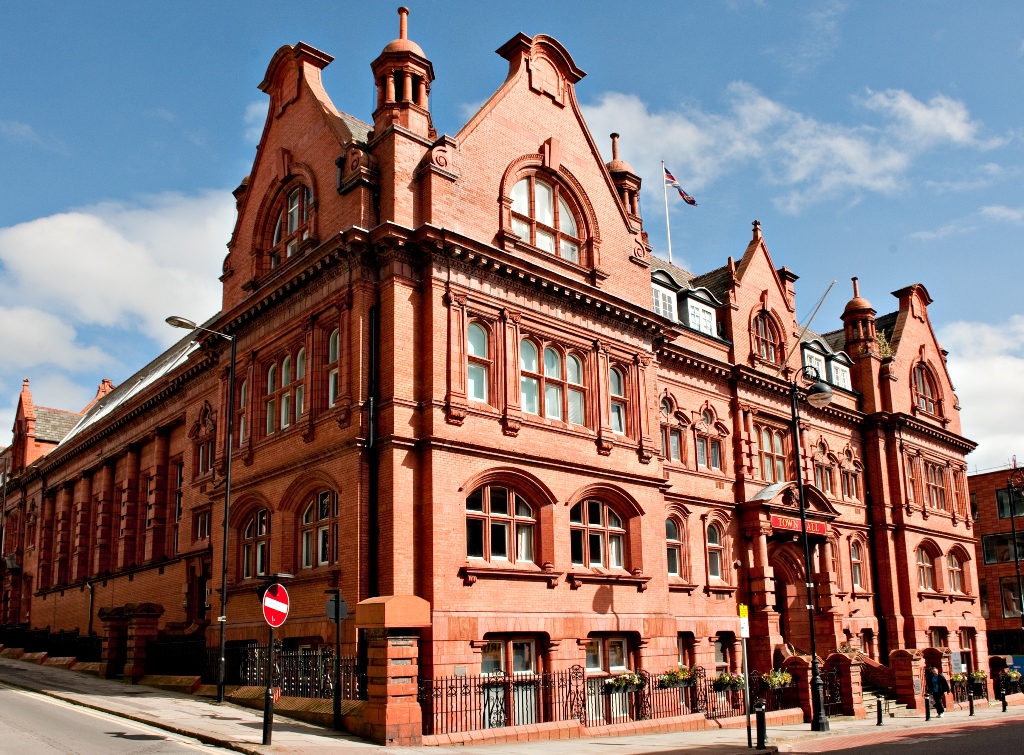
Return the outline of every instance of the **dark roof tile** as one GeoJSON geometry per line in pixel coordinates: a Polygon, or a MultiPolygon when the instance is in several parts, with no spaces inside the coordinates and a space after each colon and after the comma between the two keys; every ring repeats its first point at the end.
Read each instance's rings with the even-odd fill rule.
{"type": "Polygon", "coordinates": [[[35,436],[37,441],[41,441],[57,443],[64,439],[79,422],[84,415],[77,413],[37,406],[35,410],[36,419],[35,424],[35,436]]]}

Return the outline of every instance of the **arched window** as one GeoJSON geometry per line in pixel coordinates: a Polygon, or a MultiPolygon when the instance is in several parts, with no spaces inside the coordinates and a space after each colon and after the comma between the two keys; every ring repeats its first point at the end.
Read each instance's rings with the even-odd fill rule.
{"type": "Polygon", "coordinates": [[[518,181],[512,189],[512,229],[524,241],[542,250],[559,256],[573,263],[580,264],[580,251],[582,244],[575,214],[564,196],[564,190],[556,183],[549,183],[535,176],[529,176],[518,181]]]}
{"type": "Polygon", "coordinates": [[[598,500],[589,500],[575,504],[570,511],[570,529],[571,561],[573,565],[619,568],[626,568],[624,549],[625,529],[622,518],[612,507],[598,500]]]}
{"type": "Polygon", "coordinates": [[[298,249],[299,243],[309,237],[309,222],[313,207],[313,193],[308,187],[298,186],[291,190],[273,216],[274,227],[271,250],[269,254],[270,268],[274,269],[285,259],[292,257],[298,249]]]}
{"type": "Polygon", "coordinates": [[[759,432],[761,472],[763,480],[768,483],[781,482],[786,479],[786,460],[784,452],[784,440],[782,432],[774,428],[762,427],[759,432]]]}
{"type": "Polygon", "coordinates": [[[332,491],[322,490],[313,496],[303,511],[300,528],[302,568],[311,568],[337,562],[338,527],[337,521],[338,513],[338,498],[332,491]]]}
{"type": "Polygon", "coordinates": [[[506,487],[498,485],[487,485],[473,491],[466,499],[466,533],[467,557],[483,559],[490,561],[528,563],[534,563],[536,515],[533,508],[523,496],[506,487]]]}
{"type": "Polygon", "coordinates": [[[851,543],[851,562],[852,582],[854,588],[864,588],[863,577],[863,556],[861,544],[855,541],[851,543]]]}
{"type": "Polygon", "coordinates": [[[946,481],[945,470],[943,466],[925,461],[925,491],[928,504],[931,508],[939,510],[946,510],[946,481]]]}
{"type": "Polygon", "coordinates": [[[668,574],[671,576],[680,577],[683,573],[683,546],[680,526],[676,520],[669,517],[666,521],[666,534],[668,574]]]}
{"type": "Polygon", "coordinates": [[[613,432],[617,434],[626,434],[627,422],[627,414],[626,385],[624,374],[619,368],[613,367],[609,371],[609,391],[611,396],[610,409],[610,421],[613,432]]]}
{"type": "Polygon", "coordinates": [[[938,391],[930,370],[924,363],[920,362],[915,367],[913,373],[913,383],[914,399],[917,409],[931,415],[940,416],[941,403],[939,399],[938,391]]]}
{"type": "Polygon", "coordinates": [[[296,421],[304,413],[305,409],[304,393],[305,385],[305,348],[300,348],[296,356],[295,371],[294,406],[296,421]]]}
{"type": "Polygon", "coordinates": [[[671,462],[680,462],[682,458],[682,432],[673,414],[671,401],[667,397],[661,401],[661,432],[662,454],[665,460],[671,462]]]}
{"type": "Polygon", "coordinates": [[[340,335],[338,329],[334,329],[330,334],[328,341],[328,406],[333,407],[337,401],[339,393],[339,373],[340,335]]]}
{"type": "Polygon", "coordinates": [[[488,332],[483,326],[473,321],[468,327],[467,336],[468,369],[467,374],[467,393],[469,399],[486,403],[489,399],[489,380],[491,360],[490,358],[488,332]]]}
{"type": "Polygon", "coordinates": [[[530,338],[522,339],[520,347],[521,389],[521,406],[524,413],[540,415],[550,419],[581,425],[585,425],[585,393],[582,361],[575,355],[564,355],[560,349],[551,344],[543,346],[543,360],[537,345],[530,338]]]}
{"type": "Polygon", "coordinates": [[[723,575],[724,548],[722,531],[717,524],[712,524],[707,527],[708,559],[708,574],[710,578],[714,579],[723,580],[723,575]]]}
{"type": "Polygon", "coordinates": [[[276,363],[272,363],[267,369],[266,388],[266,392],[268,397],[266,401],[266,434],[269,435],[274,433],[276,429],[277,415],[277,400],[276,393],[278,388],[276,363]]]}
{"type": "Polygon", "coordinates": [[[711,434],[714,430],[714,416],[710,409],[704,409],[701,416],[702,424],[697,428],[696,449],[696,460],[699,469],[722,471],[722,441],[711,434]]]}
{"type": "Polygon", "coordinates": [[[815,486],[827,495],[832,495],[833,491],[833,473],[831,465],[827,463],[828,461],[827,449],[823,441],[817,445],[814,461],[815,486]]]}
{"type": "Polygon", "coordinates": [[[266,509],[259,509],[246,520],[242,532],[242,576],[246,579],[254,577],[264,576],[268,573],[269,565],[270,512],[266,509]]]}
{"type": "Polygon", "coordinates": [[[248,390],[247,380],[242,380],[238,392],[239,400],[236,409],[236,413],[238,429],[238,444],[240,448],[245,444],[248,434],[247,394],[248,390]]]}
{"type": "Polygon", "coordinates": [[[751,328],[752,343],[754,354],[766,361],[776,364],[780,361],[781,351],[781,345],[774,325],[766,313],[761,313],[753,318],[751,328]]]}
{"type": "Polygon", "coordinates": [[[963,566],[958,556],[954,553],[950,552],[947,557],[948,574],[949,578],[948,583],[950,592],[960,593],[964,593],[964,571],[963,566]]]}
{"type": "Polygon", "coordinates": [[[935,587],[933,558],[926,546],[920,546],[916,551],[919,582],[919,588],[924,591],[934,591],[935,587]]]}

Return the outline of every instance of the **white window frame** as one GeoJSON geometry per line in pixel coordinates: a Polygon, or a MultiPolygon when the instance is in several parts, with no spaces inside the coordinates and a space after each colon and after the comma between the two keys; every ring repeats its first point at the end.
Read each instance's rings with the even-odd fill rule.
{"type": "Polygon", "coordinates": [[[653,302],[654,312],[674,322],[676,321],[676,293],[665,287],[652,282],[653,302]]]}
{"type": "Polygon", "coordinates": [[[831,372],[831,383],[836,386],[846,390],[852,390],[851,385],[850,369],[845,365],[840,364],[833,360],[830,362],[831,372]]]}
{"type": "Polygon", "coordinates": [[[803,351],[803,362],[805,366],[814,368],[818,374],[818,379],[822,380],[826,380],[828,376],[826,370],[826,364],[824,356],[810,349],[805,348],[803,351]]]}
{"type": "Polygon", "coordinates": [[[688,299],[687,313],[688,317],[687,324],[691,329],[713,337],[716,337],[716,319],[714,309],[694,299],[688,299]]]}

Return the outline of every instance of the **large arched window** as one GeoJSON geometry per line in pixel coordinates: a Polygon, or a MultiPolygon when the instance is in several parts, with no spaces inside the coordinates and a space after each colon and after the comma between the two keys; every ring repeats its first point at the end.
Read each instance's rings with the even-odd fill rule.
{"type": "Polygon", "coordinates": [[[718,524],[712,524],[707,527],[708,575],[711,579],[723,580],[724,545],[724,538],[721,529],[718,524]]]}
{"type": "Polygon", "coordinates": [[[913,383],[914,401],[917,409],[930,415],[941,416],[941,405],[936,384],[930,370],[924,363],[920,361],[913,370],[913,383]]]}
{"type": "Polygon", "coordinates": [[[782,432],[773,428],[761,427],[759,433],[761,472],[764,481],[771,483],[784,481],[786,477],[786,460],[784,450],[784,440],[782,432]]]}
{"type": "Polygon", "coordinates": [[[254,577],[265,576],[269,571],[270,527],[270,512],[266,509],[259,509],[248,518],[242,528],[242,576],[246,579],[254,577]]]}
{"type": "Polygon", "coordinates": [[[338,497],[329,490],[318,491],[311,499],[303,511],[300,528],[302,568],[312,568],[337,562],[338,527],[337,521],[338,513],[338,497]]]}
{"type": "Polygon", "coordinates": [[[236,409],[236,419],[238,430],[238,443],[239,447],[243,447],[248,436],[248,414],[247,410],[248,384],[247,380],[242,379],[238,391],[239,400],[236,409]]]}
{"type": "Polygon", "coordinates": [[[277,367],[276,363],[272,363],[267,369],[266,378],[266,392],[267,396],[265,405],[266,411],[266,434],[270,435],[274,433],[277,427],[277,396],[278,384],[277,367]]]}
{"type": "Polygon", "coordinates": [[[581,425],[585,425],[585,391],[582,359],[572,354],[565,355],[561,349],[552,344],[543,345],[542,351],[534,341],[528,338],[521,341],[520,348],[521,389],[521,405],[523,413],[540,415],[550,419],[581,425]]]}
{"type": "Polygon", "coordinates": [[[714,415],[711,410],[706,408],[702,411],[700,424],[695,428],[696,436],[695,440],[696,454],[697,469],[706,470],[721,471],[723,467],[722,441],[716,434],[714,415]]]}
{"type": "Polygon", "coordinates": [[[274,229],[271,242],[272,246],[269,256],[270,269],[276,268],[285,259],[292,257],[296,252],[300,243],[309,237],[309,222],[313,207],[313,195],[311,190],[304,186],[298,186],[289,191],[273,216],[274,229]]]}
{"type": "Polygon", "coordinates": [[[626,568],[624,549],[626,532],[622,517],[610,506],[599,500],[588,500],[575,504],[570,511],[570,545],[572,564],[582,566],[594,566],[616,568],[626,568]]]}
{"type": "Polygon", "coordinates": [[[935,591],[934,565],[934,561],[932,556],[927,547],[922,545],[918,548],[916,553],[919,583],[919,588],[923,591],[935,591]]]}
{"type": "Polygon", "coordinates": [[[751,327],[752,347],[755,354],[762,359],[775,364],[779,363],[782,351],[780,341],[776,329],[769,316],[765,312],[753,317],[751,327]]]}
{"type": "Polygon", "coordinates": [[[535,537],[537,518],[533,507],[523,496],[506,487],[499,485],[487,485],[474,490],[466,499],[466,535],[467,557],[497,562],[534,563],[535,537]]]}
{"type": "Polygon", "coordinates": [[[267,374],[266,419],[266,434],[270,435],[279,429],[286,429],[296,422],[305,410],[304,380],[305,376],[305,348],[299,348],[294,357],[287,352],[281,359],[280,363],[274,362],[268,367],[267,374]]]}
{"type": "Polygon", "coordinates": [[[959,593],[964,593],[964,569],[961,561],[957,554],[950,552],[947,557],[948,581],[948,588],[950,592],[959,593]]]}
{"type": "Polygon", "coordinates": [[[557,183],[546,181],[537,176],[529,176],[517,181],[512,190],[512,230],[524,241],[542,250],[559,256],[579,265],[582,242],[576,217],[561,186],[557,183]]]}
{"type": "Polygon", "coordinates": [[[468,327],[467,336],[467,353],[468,357],[467,388],[468,398],[472,400],[487,403],[489,399],[489,380],[491,363],[488,332],[482,325],[476,322],[471,322],[468,327]]]}
{"type": "Polygon", "coordinates": [[[681,462],[683,453],[683,434],[678,422],[674,416],[672,403],[667,397],[661,400],[660,409],[662,454],[666,462],[681,462]]]}

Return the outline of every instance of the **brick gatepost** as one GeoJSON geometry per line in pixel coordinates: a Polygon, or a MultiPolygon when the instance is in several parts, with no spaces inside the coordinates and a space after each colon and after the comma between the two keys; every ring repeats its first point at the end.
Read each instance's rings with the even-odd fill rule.
{"type": "Polygon", "coordinates": [[[811,669],[809,657],[799,656],[792,656],[783,661],[782,668],[793,676],[793,685],[797,692],[799,707],[803,710],[805,722],[810,722],[813,717],[813,708],[811,686],[811,669]]]}
{"type": "Polygon", "coordinates": [[[98,616],[101,622],[102,650],[100,673],[100,678],[111,678],[120,673],[124,667],[126,658],[127,620],[125,616],[124,607],[102,608],[98,610],[98,616]]]}
{"type": "Polygon", "coordinates": [[[906,704],[909,709],[923,709],[922,669],[923,657],[921,652],[917,650],[897,649],[890,652],[889,665],[894,673],[897,698],[898,702],[906,704]]]}
{"type": "Polygon", "coordinates": [[[148,603],[128,604],[124,607],[124,614],[127,621],[127,652],[124,670],[124,682],[137,683],[145,674],[147,647],[150,642],[156,640],[158,633],[158,620],[165,610],[161,604],[148,603]]]}
{"type": "Polygon", "coordinates": [[[866,712],[863,702],[863,694],[861,676],[861,662],[854,656],[841,653],[833,653],[825,660],[826,667],[838,671],[841,688],[842,711],[843,715],[854,716],[859,719],[866,718],[866,712]]]}
{"type": "Polygon", "coordinates": [[[422,714],[417,698],[419,628],[429,627],[431,620],[430,604],[421,598],[410,595],[372,597],[356,605],[356,625],[367,632],[368,644],[367,686],[368,698],[363,708],[363,737],[384,745],[418,746],[422,743],[422,714]]]}

